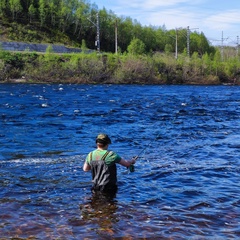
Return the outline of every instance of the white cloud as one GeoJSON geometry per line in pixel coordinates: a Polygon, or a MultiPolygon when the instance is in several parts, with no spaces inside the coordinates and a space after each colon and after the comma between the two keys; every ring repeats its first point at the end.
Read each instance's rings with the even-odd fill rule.
{"type": "Polygon", "coordinates": [[[222,40],[222,36],[226,44],[235,46],[236,44],[236,39],[240,34],[240,27],[239,29],[240,20],[239,11],[237,10],[227,10],[229,11],[221,12],[222,13],[212,15],[205,18],[203,24],[205,35],[209,38],[207,39],[213,40],[213,44],[220,44],[218,43],[222,40]]]}
{"type": "Polygon", "coordinates": [[[190,5],[198,3],[202,0],[195,1],[189,0],[149,0],[151,1],[147,0],[121,0],[123,1],[118,1],[120,6],[120,3],[125,9],[130,8],[134,8],[149,9],[153,9],[161,7],[165,7],[174,6],[181,4],[190,4],[190,5]]]}
{"type": "Polygon", "coordinates": [[[205,19],[205,23],[209,23],[209,27],[212,29],[220,29],[224,30],[226,29],[233,28],[235,24],[240,24],[240,22],[239,11],[235,10],[231,10],[226,12],[213,15],[205,19]]]}
{"type": "Polygon", "coordinates": [[[187,4],[187,5],[192,6],[198,3],[197,2],[201,1],[203,0],[196,1],[195,0],[193,5],[192,1],[193,2],[192,0],[160,0],[162,1],[157,0],[153,0],[149,1],[145,0],[129,0],[122,0],[124,1],[119,1],[119,4],[115,3],[115,8],[116,14],[118,14],[126,16],[130,16],[133,18],[138,15],[148,15],[152,12],[167,11],[168,10],[172,8],[174,9],[178,9],[187,4]]]}
{"type": "Polygon", "coordinates": [[[168,29],[172,29],[178,27],[185,27],[189,25],[194,23],[194,27],[196,27],[200,17],[193,11],[194,6],[207,0],[194,0],[196,1],[188,0],[143,0],[123,0],[115,3],[119,7],[115,8],[117,15],[126,16],[131,16],[132,19],[136,19],[144,25],[151,25],[162,26],[164,23],[168,29]]]}
{"type": "Polygon", "coordinates": [[[152,25],[161,26],[164,24],[165,25],[167,29],[172,29],[182,27],[184,28],[190,25],[192,26],[190,27],[196,27],[200,24],[199,23],[198,21],[195,21],[195,17],[194,14],[187,12],[174,9],[169,9],[169,10],[161,12],[156,12],[149,14],[148,20],[149,24],[152,23],[152,25]]]}

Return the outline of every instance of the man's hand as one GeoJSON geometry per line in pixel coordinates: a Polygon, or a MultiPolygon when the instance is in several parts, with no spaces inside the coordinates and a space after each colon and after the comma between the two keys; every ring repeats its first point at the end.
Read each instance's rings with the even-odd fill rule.
{"type": "Polygon", "coordinates": [[[138,157],[139,156],[136,156],[131,159],[133,165],[134,164],[135,164],[138,157]]]}

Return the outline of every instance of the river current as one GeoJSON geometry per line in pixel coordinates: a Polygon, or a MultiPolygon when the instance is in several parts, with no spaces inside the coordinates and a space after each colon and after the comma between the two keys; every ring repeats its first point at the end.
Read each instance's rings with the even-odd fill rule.
{"type": "Polygon", "coordinates": [[[240,118],[240,86],[161,86],[115,85],[0,84],[0,189],[0,239],[166,239],[240,239],[240,118]],[[92,196],[91,191],[91,173],[81,170],[87,153],[95,148],[95,137],[102,132],[107,133],[113,142],[110,148],[127,160],[139,154],[134,173],[118,164],[118,180],[119,190],[114,198],[106,199],[102,196],[92,196]]]}

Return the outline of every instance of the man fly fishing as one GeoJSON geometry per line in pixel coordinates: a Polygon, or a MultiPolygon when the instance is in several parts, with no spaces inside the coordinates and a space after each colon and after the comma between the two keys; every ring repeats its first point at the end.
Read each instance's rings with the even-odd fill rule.
{"type": "Polygon", "coordinates": [[[93,184],[92,188],[92,192],[115,193],[117,192],[117,173],[116,162],[125,167],[129,167],[136,162],[137,157],[130,160],[126,160],[122,158],[116,153],[108,150],[109,144],[111,144],[111,140],[106,134],[102,134],[102,133],[97,136],[96,141],[97,149],[89,153],[86,158],[83,168],[84,171],[91,171],[92,175],[92,180],[93,184]]]}

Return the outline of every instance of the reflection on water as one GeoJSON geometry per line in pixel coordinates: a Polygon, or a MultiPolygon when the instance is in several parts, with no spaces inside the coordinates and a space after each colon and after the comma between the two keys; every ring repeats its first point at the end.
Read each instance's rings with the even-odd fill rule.
{"type": "Polygon", "coordinates": [[[82,214],[81,217],[90,228],[98,235],[102,235],[105,237],[114,235],[115,230],[114,227],[119,220],[118,219],[116,213],[117,208],[117,203],[114,199],[114,195],[109,195],[98,193],[94,193],[88,204],[82,205],[80,205],[80,209],[82,214]]]}
{"type": "Polygon", "coordinates": [[[1,123],[0,134],[0,239],[183,239],[238,239],[240,235],[239,153],[240,131],[240,87],[219,86],[206,87],[196,86],[116,86],[106,85],[102,86],[74,85],[0,85],[0,119],[1,123]],[[111,148],[127,159],[142,153],[135,166],[135,172],[131,173],[126,168],[118,167],[118,192],[115,196],[91,195],[91,175],[82,171],[82,166],[87,153],[95,147],[94,138],[100,132],[107,132],[111,137],[113,142],[111,148]]]}

